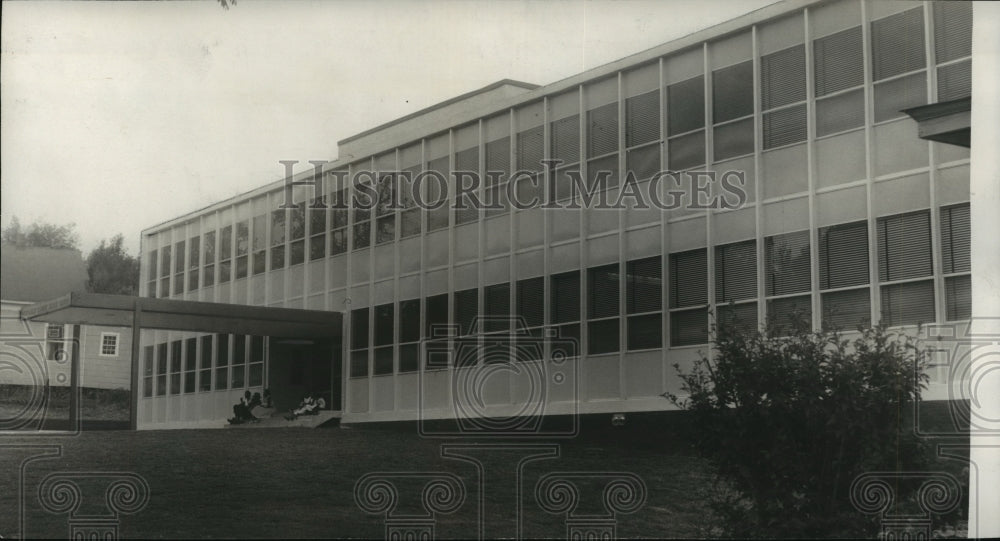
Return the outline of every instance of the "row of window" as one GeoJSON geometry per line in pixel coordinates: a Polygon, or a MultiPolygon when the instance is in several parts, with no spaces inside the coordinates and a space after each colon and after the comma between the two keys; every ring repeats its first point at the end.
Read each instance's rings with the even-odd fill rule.
{"type": "Polygon", "coordinates": [[[265,341],[263,336],[216,334],[170,341],[144,347],[143,358],[143,397],[185,394],[217,390],[238,389],[263,386],[264,377],[265,341]]]}
{"type": "MultiPolygon", "coordinates": [[[[369,354],[374,375],[417,371],[422,339],[425,345],[425,368],[489,363],[490,351],[507,358],[539,359],[547,341],[552,355],[601,354],[663,347],[662,317],[668,314],[670,347],[698,345],[709,342],[709,308],[715,303],[720,327],[743,325],[755,329],[758,324],[758,272],[756,240],[714,246],[714,291],[709,296],[708,249],[704,248],[669,254],[669,305],[663,310],[663,258],[659,256],[587,268],[585,299],[581,299],[581,270],[487,286],[482,291],[482,308],[478,288],[454,292],[451,299],[445,294],[352,310],[350,316],[351,377],[366,377],[369,373],[369,354]],[[582,325],[587,325],[587,343],[580,343],[582,325]],[[546,294],[549,302],[548,321],[543,313],[546,294]]],[[[930,214],[928,210],[879,218],[876,222],[878,276],[882,321],[890,326],[928,323],[936,321],[930,214]]],[[[821,228],[818,232],[819,289],[823,324],[850,329],[869,322],[871,310],[868,222],[862,221],[821,228]]],[[[810,326],[812,301],[811,246],[808,230],[764,238],[765,310],[771,323],[780,327],[799,317],[810,326]]],[[[971,316],[969,241],[969,204],[940,208],[940,232],[946,320],[963,320],[971,316]]]]}
{"type": "MultiPolygon", "coordinates": [[[[564,163],[550,172],[557,199],[571,195],[571,176],[586,162],[587,183],[611,186],[619,183],[619,124],[624,122],[625,168],[641,180],[661,170],[659,141],[665,139],[668,170],[684,170],[754,152],[754,110],[761,110],[761,147],[765,150],[805,141],[808,131],[807,88],[810,83],[815,100],[815,133],[822,136],[858,128],[865,122],[865,67],[863,33],[860,25],[810,41],[813,81],[808,81],[806,43],[760,56],[758,67],[760,103],[754,104],[754,62],[749,60],[712,71],[707,82],[703,74],[667,85],[665,107],[666,134],[660,133],[661,103],[659,90],[624,98],[624,114],[620,120],[615,79],[593,83],[594,93],[607,94],[606,103],[550,122],[548,141],[541,125],[511,135],[509,114],[486,119],[486,143],[480,148],[476,125],[455,130],[466,135],[454,154],[454,171],[480,171],[480,149],[486,170],[501,173],[487,177],[485,198],[500,205],[483,213],[486,217],[509,211],[508,188],[512,167],[537,174],[518,179],[513,190],[523,202],[540,195],[543,151],[564,163]],[[706,129],[712,129],[713,156],[706,156],[706,129]],[[712,105],[706,119],[706,85],[712,105]]],[[[378,197],[374,210],[321,209],[280,209],[151,252],[146,295],[165,297],[301,263],[371,246],[448,227],[452,211],[455,225],[479,220],[479,211],[469,208],[421,210],[407,188],[396,194],[391,177],[372,177],[378,197]],[[389,207],[398,196],[402,211],[389,207]]],[[[927,103],[927,65],[935,66],[939,101],[969,96],[971,76],[971,4],[967,2],[934,2],[933,7],[934,43],[928,54],[924,33],[924,9],[920,6],[870,22],[870,70],[875,123],[899,117],[903,108],[927,103]]],[[[446,138],[416,144],[355,164],[353,170],[403,171],[409,177],[429,170],[448,176],[452,167],[446,138]]],[[[575,91],[549,98],[552,103],[578,102],[575,91]]],[[[327,205],[346,200],[346,191],[335,192],[327,205]]],[[[539,104],[524,106],[526,112],[539,104]]]]}

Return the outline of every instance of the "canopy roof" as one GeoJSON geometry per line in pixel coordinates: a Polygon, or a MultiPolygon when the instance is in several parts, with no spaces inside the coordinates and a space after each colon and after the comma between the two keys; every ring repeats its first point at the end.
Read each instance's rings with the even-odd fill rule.
{"type": "Polygon", "coordinates": [[[138,328],[219,333],[245,334],[289,338],[338,338],[342,330],[342,314],[338,312],[254,306],[245,305],[74,292],[58,298],[26,306],[21,310],[22,318],[49,323],[129,327],[135,324],[138,328]]]}
{"type": "Polygon", "coordinates": [[[970,127],[971,123],[971,98],[966,97],[954,100],[919,106],[903,110],[902,111],[918,122],[918,134],[920,138],[969,148],[971,139],[970,127]]]}

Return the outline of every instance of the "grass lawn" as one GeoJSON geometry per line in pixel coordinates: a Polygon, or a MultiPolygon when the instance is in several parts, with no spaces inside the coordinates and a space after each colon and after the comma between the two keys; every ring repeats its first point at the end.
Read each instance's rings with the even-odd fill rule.
{"type": "MultiPolygon", "coordinates": [[[[384,537],[384,517],[366,514],[354,503],[354,483],[367,472],[446,471],[462,477],[468,493],[464,503],[453,515],[438,516],[436,536],[450,538],[478,537],[477,476],[473,464],[439,457],[442,440],[421,439],[412,429],[287,429],[259,430],[192,430],[133,432],[123,431],[86,432],[75,438],[0,435],[0,444],[62,444],[62,458],[32,462],[26,469],[26,514],[24,534],[29,537],[65,537],[68,532],[68,515],[50,515],[38,504],[38,485],[48,473],[64,471],[125,471],[140,474],[151,488],[148,506],[135,515],[121,515],[120,534],[124,537],[157,538],[384,537]]],[[[702,460],[651,445],[640,446],[622,439],[617,442],[576,440],[559,443],[561,457],[527,464],[522,489],[524,536],[565,538],[564,517],[544,513],[534,500],[534,486],[541,476],[554,471],[631,471],[643,479],[648,490],[646,504],[634,514],[618,516],[619,537],[692,537],[708,522],[705,492],[712,483],[702,460]]],[[[515,454],[495,451],[483,462],[486,473],[485,530],[486,536],[516,536],[515,454]]],[[[0,451],[0,469],[5,477],[0,492],[0,535],[7,538],[17,536],[16,474],[22,454],[5,450],[0,451]]],[[[400,512],[415,511],[420,487],[400,483],[400,512]]],[[[581,512],[595,511],[600,492],[591,490],[581,500],[581,512]]],[[[103,491],[88,497],[102,502],[103,491]]]]}

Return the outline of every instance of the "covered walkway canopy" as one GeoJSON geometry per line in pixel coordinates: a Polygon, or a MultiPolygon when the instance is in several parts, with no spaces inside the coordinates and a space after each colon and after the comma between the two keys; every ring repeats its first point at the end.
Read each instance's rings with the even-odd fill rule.
{"type": "MultiPolygon", "coordinates": [[[[22,308],[21,317],[28,320],[57,324],[74,324],[74,336],[79,336],[79,325],[132,327],[131,379],[132,389],[131,412],[131,427],[137,428],[137,396],[139,372],[140,330],[147,329],[242,334],[295,339],[339,339],[342,333],[342,314],[338,312],[254,306],[245,305],[74,292],[52,300],[41,302],[22,308]]],[[[71,386],[75,397],[79,382],[79,343],[73,342],[71,359],[71,386]]],[[[70,415],[71,426],[78,426],[77,400],[71,400],[70,415]]]]}

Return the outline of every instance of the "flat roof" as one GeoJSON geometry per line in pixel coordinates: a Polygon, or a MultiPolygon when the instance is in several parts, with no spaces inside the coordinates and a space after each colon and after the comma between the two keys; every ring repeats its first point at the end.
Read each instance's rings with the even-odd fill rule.
{"type": "Polygon", "coordinates": [[[342,316],[340,312],[241,305],[235,304],[149,298],[129,296],[74,292],[64,296],[26,306],[21,311],[21,318],[48,323],[130,327],[136,322],[140,328],[166,330],[243,334],[287,338],[339,338],[342,333],[342,316]]]}

